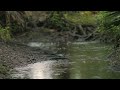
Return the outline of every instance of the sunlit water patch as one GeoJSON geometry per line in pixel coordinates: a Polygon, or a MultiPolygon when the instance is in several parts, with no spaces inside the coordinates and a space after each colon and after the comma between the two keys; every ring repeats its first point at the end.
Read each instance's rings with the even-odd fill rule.
{"type": "Polygon", "coordinates": [[[52,79],[56,77],[60,76],[60,75],[65,73],[68,67],[69,64],[71,64],[67,62],[69,61],[42,61],[44,62],[33,63],[35,64],[30,64],[24,67],[18,67],[12,70],[11,73],[12,71],[11,77],[15,79],[18,78],[23,79],[27,78],[28,79],[52,79]]]}
{"type": "Polygon", "coordinates": [[[36,42],[31,42],[27,44],[29,45],[27,46],[34,47],[48,47],[54,45],[53,43],[48,43],[36,42]]]}

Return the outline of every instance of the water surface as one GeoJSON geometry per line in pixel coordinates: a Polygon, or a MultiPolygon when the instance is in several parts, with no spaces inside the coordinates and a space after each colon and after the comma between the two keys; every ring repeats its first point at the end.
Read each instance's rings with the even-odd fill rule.
{"type": "MultiPolygon", "coordinates": [[[[12,71],[11,77],[14,78],[38,79],[120,79],[120,72],[116,72],[111,69],[110,68],[109,63],[106,57],[110,53],[111,49],[110,46],[97,43],[98,42],[78,42],[74,43],[69,47],[68,52],[69,56],[69,60],[65,59],[64,60],[60,59],[54,60],[50,59],[52,60],[43,61],[27,65],[28,66],[22,67],[17,67],[13,70],[12,71]]],[[[36,42],[28,44],[31,46],[38,47],[42,44],[38,43],[34,43],[36,42]]]]}

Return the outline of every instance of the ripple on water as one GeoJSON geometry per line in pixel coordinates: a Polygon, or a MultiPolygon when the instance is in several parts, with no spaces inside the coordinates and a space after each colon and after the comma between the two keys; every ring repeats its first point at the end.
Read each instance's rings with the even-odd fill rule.
{"type": "Polygon", "coordinates": [[[96,41],[92,41],[90,42],[74,42],[73,44],[79,45],[82,44],[89,44],[92,43],[90,44],[94,43],[98,43],[96,41]]]}
{"type": "Polygon", "coordinates": [[[48,43],[36,42],[32,42],[28,43],[28,46],[33,47],[45,47],[52,46],[54,44],[52,43],[48,43]]]}

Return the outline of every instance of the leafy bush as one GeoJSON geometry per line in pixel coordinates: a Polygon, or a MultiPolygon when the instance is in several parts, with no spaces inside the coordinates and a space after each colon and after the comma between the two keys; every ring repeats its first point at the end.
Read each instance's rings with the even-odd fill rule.
{"type": "Polygon", "coordinates": [[[11,40],[11,35],[10,28],[9,27],[5,27],[5,28],[0,27],[0,39],[4,40],[2,41],[7,41],[11,40]]]}
{"type": "Polygon", "coordinates": [[[64,12],[59,11],[56,11],[52,12],[50,16],[48,18],[46,22],[47,24],[45,26],[50,28],[64,31],[69,30],[70,30],[70,26],[71,27],[69,22],[67,22],[64,16],[64,12]]]}
{"type": "Polygon", "coordinates": [[[104,40],[106,42],[116,42],[116,39],[119,39],[116,37],[119,37],[120,35],[120,12],[118,11],[108,12],[110,11],[101,11],[98,16],[98,19],[99,23],[98,21],[99,28],[98,26],[98,31],[101,35],[102,42],[104,40]]]}

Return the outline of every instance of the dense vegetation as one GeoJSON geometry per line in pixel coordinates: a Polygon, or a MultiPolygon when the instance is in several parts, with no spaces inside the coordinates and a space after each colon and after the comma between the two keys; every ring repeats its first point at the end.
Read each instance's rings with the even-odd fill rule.
{"type": "MultiPolygon", "coordinates": [[[[0,36],[1,40],[6,41],[10,41],[14,36],[18,35],[27,31],[31,31],[33,27],[34,28],[37,27],[41,27],[53,29],[58,32],[69,32],[69,36],[71,36],[76,39],[84,38],[84,40],[89,40],[93,38],[97,39],[96,38],[96,35],[98,40],[99,38],[101,42],[108,43],[114,43],[115,47],[118,47],[119,45],[119,40],[120,36],[119,27],[120,27],[119,23],[120,15],[119,11],[115,11],[111,12],[107,11],[36,11],[38,12],[30,11],[1,11],[0,14],[0,36]]],[[[63,34],[64,37],[64,33],[63,34]]]]}
{"type": "Polygon", "coordinates": [[[119,19],[120,21],[120,16],[119,11],[114,11],[112,12],[100,12],[99,17],[99,21],[100,19],[99,24],[99,31],[100,33],[102,38],[101,38],[103,42],[108,42],[106,43],[111,42],[113,43],[114,41],[114,43],[117,42],[118,42],[120,31],[119,32],[120,27],[119,24],[120,26],[119,19]]]}
{"type": "Polygon", "coordinates": [[[115,11],[111,12],[107,11],[52,11],[44,12],[46,11],[40,12],[41,11],[36,12],[32,11],[1,11],[0,14],[0,38],[5,41],[10,40],[13,36],[32,30],[32,29],[31,28],[36,28],[34,26],[43,27],[54,29],[58,31],[68,31],[72,32],[72,34],[71,35],[78,38],[80,35],[87,36],[94,32],[96,33],[100,39],[100,41],[106,43],[111,43],[109,42],[115,43],[116,46],[120,46],[118,44],[120,35],[119,32],[119,22],[120,16],[119,11],[115,11]],[[94,29],[97,28],[95,31],[92,29],[94,29]],[[41,20],[41,16],[42,18],[44,20],[41,20]],[[30,29],[27,27],[31,27],[30,29]],[[74,32],[74,35],[73,33],[74,32]]]}

